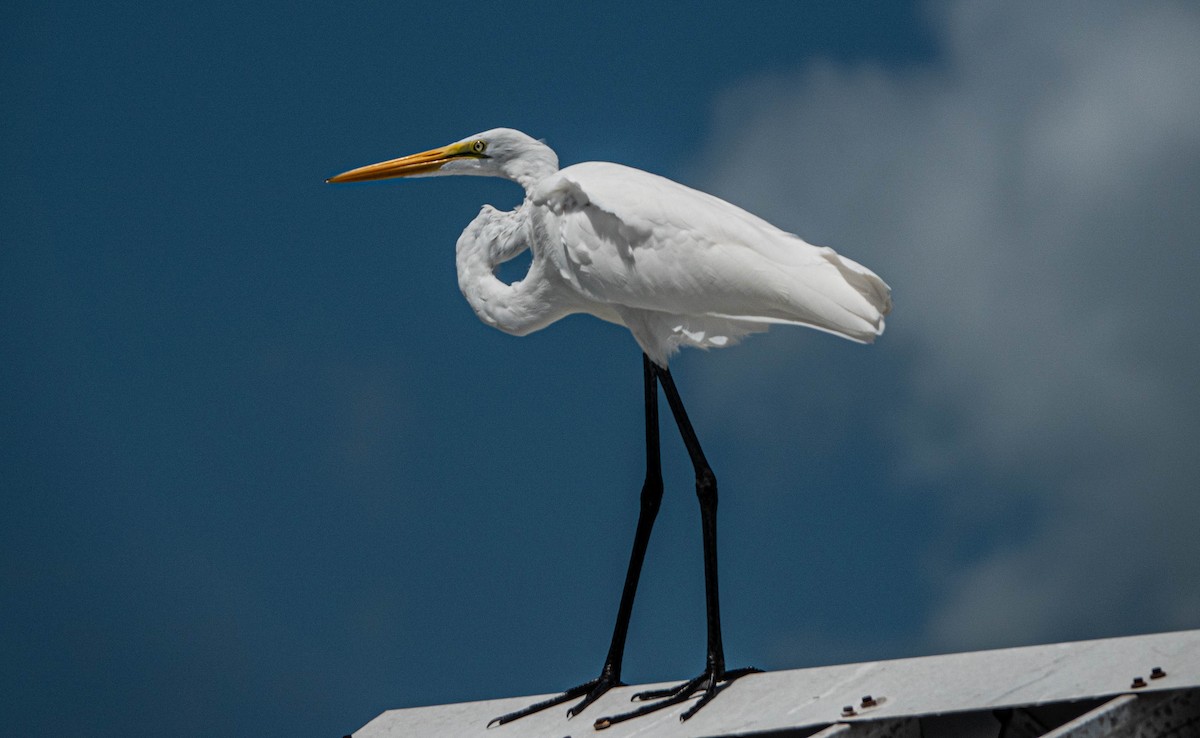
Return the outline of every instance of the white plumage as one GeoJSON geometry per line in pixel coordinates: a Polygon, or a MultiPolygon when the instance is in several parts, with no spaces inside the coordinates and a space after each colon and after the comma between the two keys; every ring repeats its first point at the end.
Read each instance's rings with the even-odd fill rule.
{"type": "Polygon", "coordinates": [[[527,192],[523,204],[507,213],[486,205],[461,234],[456,250],[459,287],[477,315],[490,326],[521,336],[573,313],[588,313],[628,328],[643,350],[647,472],[641,495],[639,518],[611,646],[599,676],[549,699],[494,719],[491,724],[505,724],[570,700],[580,700],[567,714],[576,715],[621,682],[621,667],[632,607],[651,531],[663,495],[657,401],[660,384],[695,470],[704,549],[707,643],[704,673],[673,688],[637,693],[634,700],[655,701],[628,712],[599,718],[593,725],[600,729],[699,697],[679,718],[686,721],[733,681],[758,671],[751,668],[726,670],[720,625],[716,546],[717,485],[666,363],[680,346],[723,347],[774,323],[805,325],[865,343],[880,335],[891,304],[888,286],[871,271],[827,248],[815,247],[722,200],[655,175],[615,164],[590,162],[559,169],[556,154],[544,144],[512,129],[494,129],[441,148],[345,172],[329,181],[359,181],[394,177],[457,174],[499,176],[518,182],[527,192]],[[495,276],[496,266],[529,249],[533,255],[525,278],[507,285],[495,276]]]}
{"type": "Polygon", "coordinates": [[[628,327],[646,355],[663,368],[680,347],[721,348],[777,323],[808,326],[861,342],[870,342],[882,332],[891,305],[889,287],[870,270],[828,248],[816,247],[725,201],[653,174],[612,163],[586,162],[558,170],[557,156],[544,144],[520,132],[502,128],[481,133],[445,147],[347,172],[329,181],[357,181],[391,177],[460,174],[508,177],[524,186],[527,199],[514,211],[502,212],[486,205],[458,239],[457,262],[460,288],[477,315],[488,325],[521,336],[573,313],[586,313],[628,327]],[[495,267],[527,250],[533,254],[526,278],[509,285],[495,278],[495,267]]]}

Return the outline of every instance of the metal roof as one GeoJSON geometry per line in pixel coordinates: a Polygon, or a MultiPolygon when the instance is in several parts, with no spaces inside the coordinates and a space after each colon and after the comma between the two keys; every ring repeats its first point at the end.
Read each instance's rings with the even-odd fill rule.
{"type": "Polygon", "coordinates": [[[489,730],[490,719],[544,698],[532,696],[386,711],[353,734],[355,738],[393,738],[401,736],[472,738],[555,738],[655,736],[665,738],[717,738],[723,736],[768,736],[772,738],[997,738],[1184,738],[1200,736],[1200,630],[761,673],[739,679],[685,724],[677,719],[688,703],[596,731],[591,724],[596,717],[626,711],[633,692],[664,685],[631,686],[612,690],[577,718],[565,718],[566,704],[489,730]]]}

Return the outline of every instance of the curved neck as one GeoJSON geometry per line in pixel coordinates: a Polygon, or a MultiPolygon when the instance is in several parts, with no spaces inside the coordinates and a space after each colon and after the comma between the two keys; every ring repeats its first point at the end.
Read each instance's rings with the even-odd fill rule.
{"type": "Polygon", "coordinates": [[[457,242],[456,255],[459,288],[476,314],[484,322],[509,334],[524,335],[545,326],[572,312],[561,300],[562,292],[553,289],[554,276],[544,269],[545,263],[540,254],[534,252],[529,271],[525,278],[512,284],[505,284],[493,274],[496,266],[518,256],[530,246],[527,202],[514,211],[501,212],[487,204],[464,231],[457,242]]]}

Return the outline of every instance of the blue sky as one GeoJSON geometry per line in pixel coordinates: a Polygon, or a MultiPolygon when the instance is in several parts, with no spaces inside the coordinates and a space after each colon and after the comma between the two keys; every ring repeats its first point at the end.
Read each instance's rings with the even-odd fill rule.
{"type": "MultiPolygon", "coordinates": [[[[1188,3],[812,3],[648,8],[632,5],[379,3],[306,8],[288,4],[9,4],[1,11],[0,210],[0,479],[6,504],[0,524],[0,703],[11,733],[342,735],[389,708],[555,691],[595,675],[606,651],[636,514],[641,475],[640,355],[623,329],[579,316],[518,340],[482,326],[457,292],[452,244],[484,201],[509,208],[521,195],[507,182],[457,178],[330,188],[325,176],[504,125],[547,139],[563,161],[618,160],[709,190],[876,269],[894,288],[897,307],[879,344],[865,348],[812,332],[778,329],[729,351],[682,353],[672,368],[721,483],[722,588],[728,661],[771,669],[1200,626],[1197,361],[1200,195],[1200,14],[1188,3]]],[[[704,636],[699,524],[685,451],[664,425],[667,493],[634,615],[625,678],[642,682],[691,676],[702,665],[704,636]]]]}

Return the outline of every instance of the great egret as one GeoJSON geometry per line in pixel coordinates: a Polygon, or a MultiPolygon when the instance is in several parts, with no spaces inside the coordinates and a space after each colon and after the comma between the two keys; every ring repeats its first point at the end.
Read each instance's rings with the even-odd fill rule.
{"type": "Polygon", "coordinates": [[[774,323],[808,326],[866,344],[882,333],[891,304],[889,287],[870,270],[825,248],[816,247],[725,201],[658,176],[617,164],[588,161],[559,170],[557,155],[548,146],[514,129],[495,128],[440,148],[347,171],[326,181],[345,182],[441,175],[496,176],[516,181],[527,193],[522,205],[506,213],[486,205],[459,237],[456,250],[459,287],[480,320],[509,334],[526,335],[572,313],[587,313],[628,328],[643,351],[646,450],[647,468],[635,537],[610,648],[599,676],[548,700],[491,721],[498,725],[580,697],[567,716],[576,715],[620,681],[626,634],[647,546],[663,493],[658,438],[657,386],[660,381],[694,468],[702,522],[707,624],[707,655],[704,673],[673,688],[635,694],[633,700],[659,700],[632,711],[594,721],[597,729],[679,703],[700,692],[700,699],[680,716],[688,720],[730,682],[756,669],[726,670],[720,628],[716,541],[717,486],[668,369],[668,358],[682,346],[725,347],[774,323]],[[511,285],[498,280],[493,270],[528,249],[533,253],[527,276],[511,285]]]}

